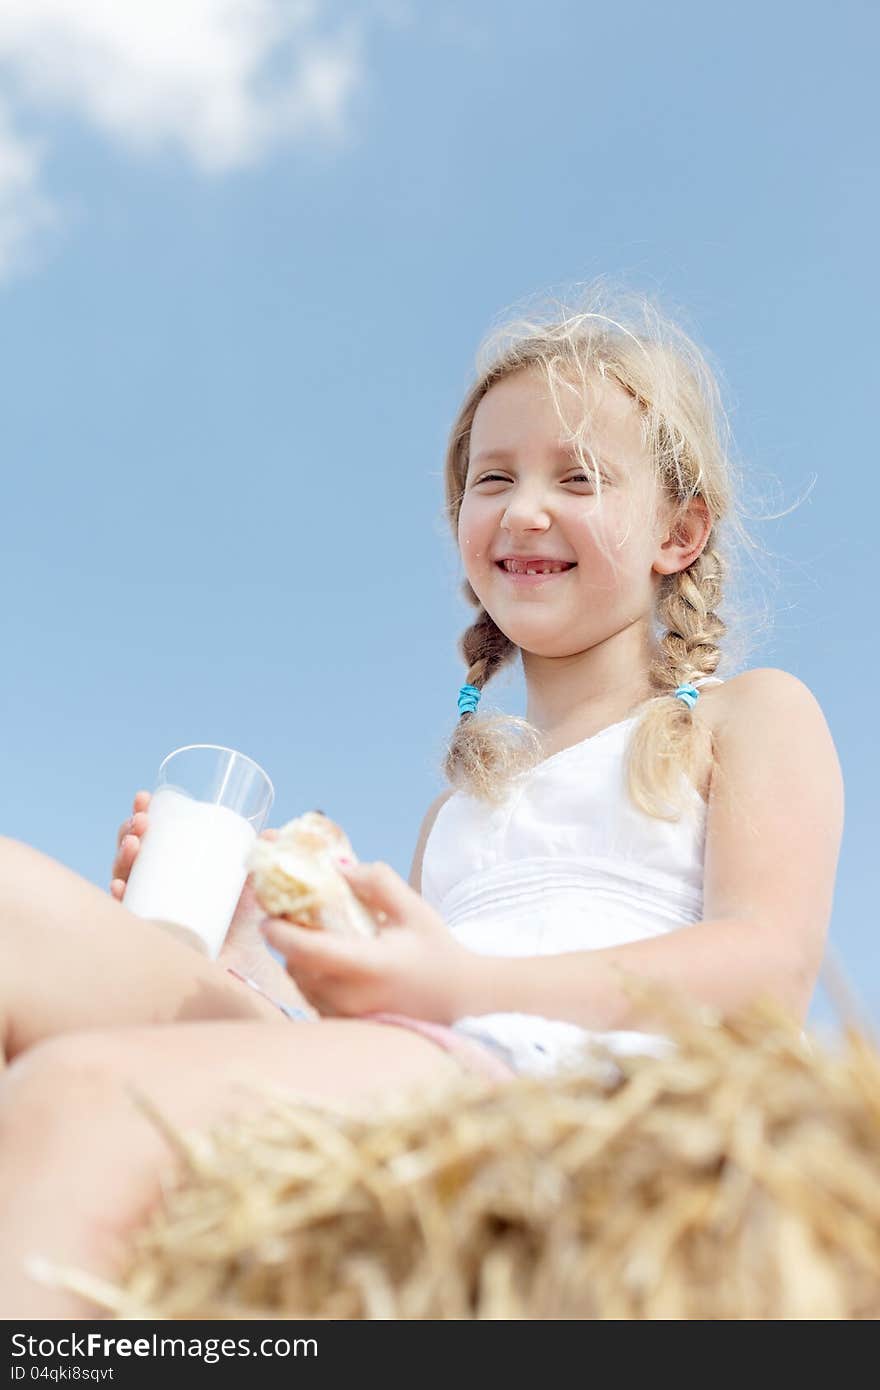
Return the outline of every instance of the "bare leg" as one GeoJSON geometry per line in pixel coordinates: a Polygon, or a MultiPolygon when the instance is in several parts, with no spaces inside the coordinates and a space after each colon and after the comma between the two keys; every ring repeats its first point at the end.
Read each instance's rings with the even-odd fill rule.
{"type": "Polygon", "coordinates": [[[23,843],[0,837],[0,1066],[46,1038],[84,1028],[229,1019],[274,1021],[283,1017],[271,1003],[227,973],[226,969],[172,937],[163,927],[136,917],[110,896],[69,869],[23,843]]]}
{"type": "Polygon", "coordinates": [[[242,1115],[260,1109],[259,1098],[235,1086],[246,1078],[285,1087],[292,1095],[350,1105],[369,1114],[382,1094],[453,1081],[460,1065],[431,1041],[399,1028],[347,1019],[295,1024],[281,1018],[279,1023],[206,1023],[74,1033],[37,1045],[9,1067],[0,1083],[0,1302],[6,1318],[84,1318],[107,1315],[100,1308],[69,1292],[47,1289],[24,1271],[31,1254],[111,1280],[124,1263],[124,1237],[146,1216],[160,1193],[160,1177],[173,1174],[177,1163],[165,1141],[128,1094],[126,1081],[134,1082],[179,1129],[202,1129],[228,1115],[242,1115]]]}

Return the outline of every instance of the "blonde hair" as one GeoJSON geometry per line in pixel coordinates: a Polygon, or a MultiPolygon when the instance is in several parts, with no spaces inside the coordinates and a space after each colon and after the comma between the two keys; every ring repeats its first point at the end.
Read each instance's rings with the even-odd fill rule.
{"type": "MultiPolygon", "coordinates": [[[[601,504],[602,478],[589,446],[588,384],[598,378],[618,383],[638,405],[642,440],[653,471],[658,498],[672,504],[672,526],[697,496],[706,502],[712,525],[701,553],[684,570],[661,576],[655,601],[656,653],[647,676],[651,692],[630,734],[625,778],[632,801],[650,816],[677,821],[685,803],[681,772],[695,785],[698,771],[714,755],[710,727],[681,698],[670,698],[679,685],[717,672],[728,627],[719,614],[731,551],[720,533],[724,524],[752,545],[736,513],[730,433],[715,373],[694,341],[645,296],[617,295],[612,306],[601,282],[573,307],[554,301],[550,311],[513,320],[489,335],[478,352],[476,377],[451,428],[445,462],[446,517],[456,538],[468,467],[471,430],[477,407],[493,385],[526,368],[542,373],[562,427],[601,504]],[[562,394],[575,392],[584,414],[572,434],[562,411],[562,394]]],[[[544,753],[541,735],[528,721],[505,713],[463,712],[444,751],[443,771],[452,785],[494,804],[505,797],[513,779],[538,764],[544,753]]],[[[466,666],[465,682],[481,690],[514,659],[520,649],[500,630],[465,579],[463,595],[479,612],[457,644],[466,666]]]]}

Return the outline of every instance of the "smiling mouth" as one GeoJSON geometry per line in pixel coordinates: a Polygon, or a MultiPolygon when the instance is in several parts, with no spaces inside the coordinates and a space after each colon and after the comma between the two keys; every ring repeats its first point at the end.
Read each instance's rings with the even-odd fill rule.
{"type": "Polygon", "coordinates": [[[498,561],[496,566],[505,577],[515,581],[534,580],[548,580],[555,577],[561,577],[577,567],[575,563],[566,562],[565,564],[551,568],[528,567],[523,569],[509,569],[505,561],[498,561]]]}

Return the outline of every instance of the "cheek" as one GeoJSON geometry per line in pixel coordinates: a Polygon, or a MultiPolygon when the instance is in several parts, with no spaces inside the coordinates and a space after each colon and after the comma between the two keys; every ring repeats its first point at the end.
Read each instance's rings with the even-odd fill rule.
{"type": "Polygon", "coordinates": [[[627,509],[618,504],[618,498],[612,497],[600,507],[590,506],[569,519],[568,533],[574,545],[587,556],[594,555],[600,559],[605,555],[616,557],[622,562],[628,554],[639,546],[641,521],[627,509]]]}
{"type": "Polygon", "coordinates": [[[486,547],[486,521],[481,522],[479,511],[473,508],[463,504],[459,514],[458,525],[458,541],[460,552],[465,560],[474,560],[479,558],[481,553],[486,547]]]}
{"type": "Polygon", "coordinates": [[[594,514],[575,517],[569,524],[568,535],[570,542],[584,562],[601,561],[604,552],[612,551],[619,542],[619,529],[615,523],[614,518],[607,515],[600,516],[594,514]]]}
{"type": "Polygon", "coordinates": [[[581,578],[604,592],[611,591],[626,581],[634,562],[634,547],[638,548],[638,537],[630,530],[628,535],[625,519],[608,511],[604,516],[579,519],[568,528],[568,536],[571,544],[577,553],[581,570],[581,578]]]}

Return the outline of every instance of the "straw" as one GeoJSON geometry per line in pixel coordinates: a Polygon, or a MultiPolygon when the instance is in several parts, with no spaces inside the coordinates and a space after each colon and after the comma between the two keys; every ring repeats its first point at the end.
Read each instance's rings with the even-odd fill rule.
{"type": "Polygon", "coordinates": [[[394,1096],[374,1119],[264,1089],[264,1109],[199,1136],[198,1147],[162,1119],[185,1159],[179,1181],[145,1225],[131,1236],[130,1261],[116,1285],[103,1287],[104,1304],[116,1317],[406,1319],[655,1319],[876,1318],[880,1313],[880,1055],[850,1020],[837,1050],[801,1036],[800,1026],[766,1000],[725,1022],[641,985],[675,1046],[666,1056],[616,1056],[595,1047],[570,1068],[550,1078],[521,1077],[501,1088],[472,1077],[394,1096]]]}

